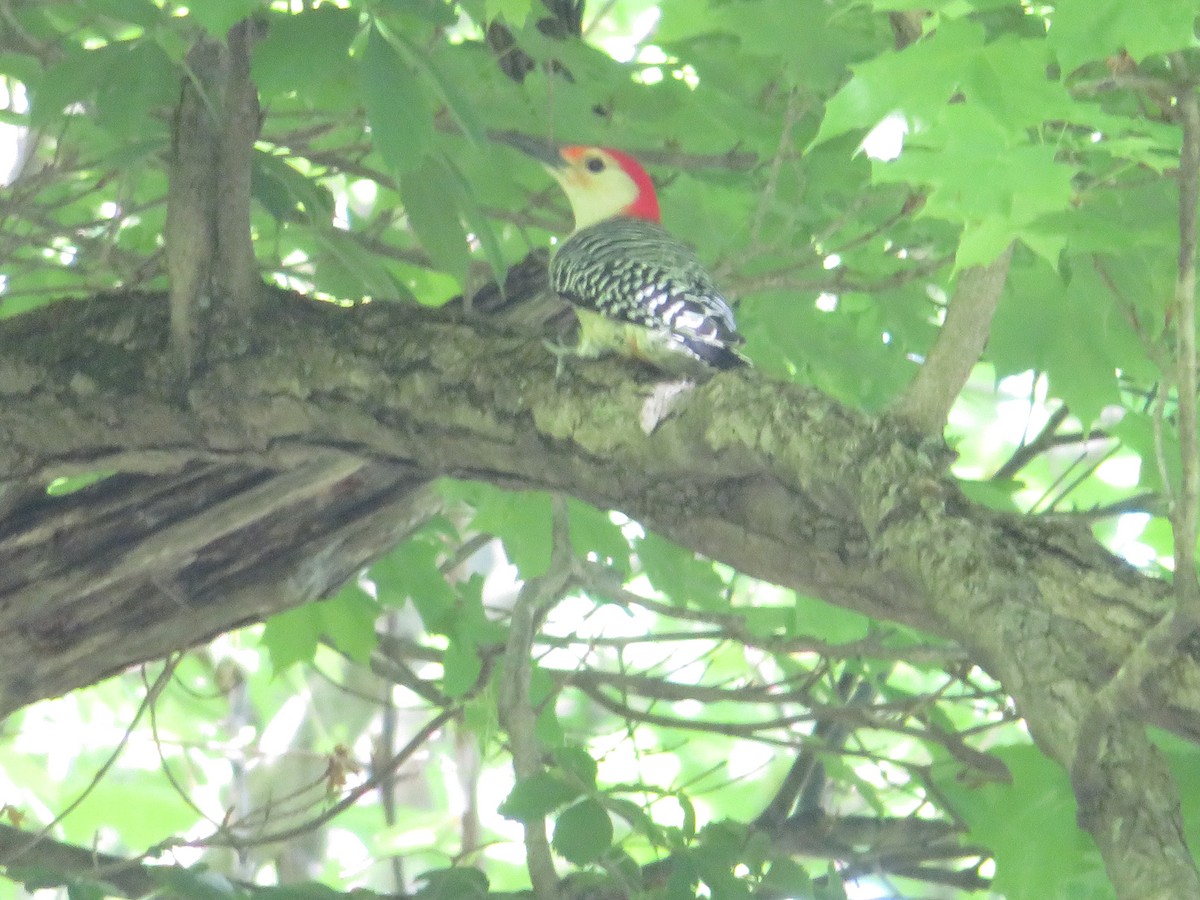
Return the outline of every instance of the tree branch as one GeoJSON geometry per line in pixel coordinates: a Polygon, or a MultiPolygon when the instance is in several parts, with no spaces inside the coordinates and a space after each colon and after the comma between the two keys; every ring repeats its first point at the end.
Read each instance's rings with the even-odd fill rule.
{"type": "MultiPolygon", "coordinates": [[[[173,402],[165,355],[166,313],[162,297],[133,295],[59,305],[0,323],[0,430],[0,639],[30,652],[0,658],[0,698],[8,709],[94,681],[100,676],[330,590],[403,537],[422,516],[423,481],[445,475],[569,493],[603,508],[620,509],[664,535],[749,574],[881,618],[909,624],[958,643],[1009,690],[1043,751],[1069,767],[1092,696],[1171,607],[1170,586],[1143,576],[1102,550],[1087,531],[973,507],[943,473],[944,459],[913,445],[906,431],[840,406],[812,389],[768,381],[754,371],[721,374],[693,390],[649,436],[638,426],[638,411],[653,386],[616,360],[582,363],[556,384],[552,361],[536,341],[497,333],[486,318],[471,326],[388,303],[348,310],[280,295],[258,314],[254,349],[227,349],[192,386],[193,410],[173,402]],[[120,470],[121,474],[67,496],[46,496],[45,484],[60,473],[120,470]],[[281,480],[306,465],[322,475],[315,487],[281,480]],[[270,499],[259,518],[239,496],[263,488],[270,499]]],[[[1138,885],[1125,896],[1152,896],[1193,882],[1190,854],[1167,817],[1145,812],[1134,822],[1145,838],[1121,847],[1111,836],[1096,836],[1116,883],[1138,885]]],[[[1200,738],[1200,667],[1190,653],[1177,651],[1145,691],[1144,720],[1192,739],[1200,738]]],[[[1179,799],[1147,746],[1130,742],[1101,769],[1101,787],[1150,812],[1176,808],[1179,799]]]]}
{"type": "Polygon", "coordinates": [[[1179,183],[1179,253],[1174,306],[1178,318],[1176,330],[1176,388],[1178,400],[1180,459],[1180,488],[1172,508],[1175,582],[1178,603],[1188,627],[1181,629],[1176,639],[1183,640],[1200,622],[1200,582],[1197,577],[1196,551],[1200,497],[1200,463],[1197,459],[1197,399],[1200,395],[1200,379],[1198,375],[1196,333],[1196,280],[1197,218],[1200,201],[1200,100],[1182,54],[1175,53],[1170,58],[1178,77],[1184,81],[1178,97],[1178,111],[1183,131],[1179,183]]]}
{"type": "MultiPolygon", "coordinates": [[[[515,777],[519,781],[530,779],[544,772],[542,761],[543,751],[535,734],[537,714],[530,704],[530,687],[532,668],[532,647],[539,624],[548,608],[560,599],[570,579],[570,544],[567,532],[566,503],[557,496],[554,500],[553,546],[549,571],[541,577],[526,582],[519,592],[511,614],[509,634],[504,653],[504,673],[497,703],[501,723],[508,733],[515,777]]],[[[523,823],[529,875],[535,900],[554,900],[558,894],[558,880],[546,834],[545,816],[538,816],[523,823]]]]}
{"type": "Polygon", "coordinates": [[[956,290],[947,310],[944,323],[933,346],[913,381],[895,403],[893,413],[925,435],[940,435],[952,407],[984,349],[990,330],[991,322],[1006,280],[1013,249],[1012,244],[989,266],[970,268],[960,273],[956,290]]]}

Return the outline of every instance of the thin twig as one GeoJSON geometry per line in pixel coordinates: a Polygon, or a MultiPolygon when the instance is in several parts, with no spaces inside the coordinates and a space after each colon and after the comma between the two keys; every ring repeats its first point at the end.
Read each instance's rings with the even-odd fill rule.
{"type": "Polygon", "coordinates": [[[353,806],[359,799],[378,787],[386,778],[388,773],[393,771],[415,754],[425,742],[445,724],[460,712],[460,706],[455,705],[440,712],[415,734],[412,739],[383,765],[377,769],[376,773],[312,819],[294,827],[275,832],[263,834],[251,839],[240,839],[215,833],[211,836],[180,843],[168,842],[163,849],[173,846],[204,847],[228,846],[242,850],[248,847],[288,841],[311,832],[353,806]]]}
{"type": "Polygon", "coordinates": [[[182,654],[173,654],[167,660],[161,673],[149,687],[142,701],[114,750],[93,776],[89,783],[75,799],[23,845],[16,849],[2,861],[3,865],[8,866],[32,849],[69,815],[84,802],[114,765],[121,755],[139,721],[169,683],[182,654]]]}
{"type": "Polygon", "coordinates": [[[1069,415],[1069,408],[1063,404],[1053,412],[1033,440],[1022,444],[1013,454],[991,477],[991,481],[1006,481],[1011,479],[1039,454],[1057,445],[1057,432],[1069,415]]]}
{"type": "MultiPolygon", "coordinates": [[[[202,820],[213,826],[218,824],[192,799],[185,787],[181,784],[172,771],[163,749],[162,741],[158,729],[156,708],[154,704],[150,704],[148,708],[149,712],[148,720],[154,745],[158,755],[162,772],[170,785],[182,802],[190,808],[202,820]]],[[[148,695],[153,688],[146,678],[145,666],[140,672],[148,695]]]]}
{"type": "Polygon", "coordinates": [[[799,99],[800,95],[799,89],[793,86],[789,93],[780,132],[779,143],[768,170],[766,184],[760,196],[750,230],[750,246],[755,248],[758,244],[766,215],[774,201],[782,166],[785,159],[792,151],[792,132],[801,115],[799,99]]]}

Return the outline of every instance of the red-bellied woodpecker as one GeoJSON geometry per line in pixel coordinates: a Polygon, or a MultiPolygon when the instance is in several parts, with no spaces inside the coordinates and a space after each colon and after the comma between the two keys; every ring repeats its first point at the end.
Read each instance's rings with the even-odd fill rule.
{"type": "Polygon", "coordinates": [[[726,369],[747,365],[735,348],[744,341],[737,331],[732,310],[693,250],[661,228],[658,201],[650,177],[632,157],[617,150],[582,146],[558,146],[511,132],[495,136],[542,162],[566,192],[574,214],[576,230],[557,249],[550,263],[550,287],[576,308],[581,332],[574,355],[594,357],[610,352],[640,359],[673,374],[695,374],[707,368],[726,369]]]}

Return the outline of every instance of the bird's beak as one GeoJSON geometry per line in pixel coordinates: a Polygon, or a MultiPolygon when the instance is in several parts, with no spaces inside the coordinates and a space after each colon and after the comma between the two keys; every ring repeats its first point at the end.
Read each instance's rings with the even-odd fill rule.
{"type": "Polygon", "coordinates": [[[506,144],[522,152],[541,163],[553,172],[563,169],[566,165],[566,161],[563,157],[558,146],[554,143],[513,131],[492,131],[489,136],[495,141],[506,144]]]}

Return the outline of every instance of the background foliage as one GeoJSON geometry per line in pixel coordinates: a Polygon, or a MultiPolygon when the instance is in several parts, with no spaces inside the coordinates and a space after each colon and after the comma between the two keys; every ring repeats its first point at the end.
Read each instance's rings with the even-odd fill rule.
{"type": "MultiPolygon", "coordinates": [[[[528,0],[297,2],[0,2],[5,188],[0,203],[1,316],[19,315],[54,300],[165,286],[162,242],[171,118],[192,40],[257,15],[268,24],[252,60],[264,115],[253,168],[253,236],[264,277],[323,299],[438,305],[476,289],[571,226],[565,202],[538,169],[487,138],[493,128],[631,149],[651,165],[669,229],[695,246],[737,303],[749,358],[770,377],[809,383],[852,406],[876,413],[895,400],[930,348],[959,272],[1016,249],[986,350],[948,424],[958,475],[973,500],[1034,515],[1076,518],[1136,565],[1165,573],[1175,552],[1166,515],[1178,476],[1172,304],[1177,270],[1180,133],[1169,85],[1197,71],[1194,2],[803,0],[618,0],[588,4],[581,41],[564,37],[563,11],[528,0]]],[[[24,710],[5,723],[0,795],[11,821],[84,847],[176,864],[161,876],[181,896],[244,895],[257,883],[320,882],[297,892],[364,889],[429,897],[481,897],[529,888],[524,825],[549,821],[553,855],[576,897],[947,897],[982,889],[1007,898],[1107,896],[1110,890],[1091,840],[1076,828],[1068,778],[1034,749],[1005,693],[954,646],[738,575],[611,513],[571,500],[446,482],[441,513],[340,593],[156,666],[24,710]],[[517,778],[522,713],[506,697],[515,610],[536,620],[528,695],[538,772],[517,778]]],[[[1193,747],[1163,738],[1178,774],[1190,830],[1200,812],[1193,747]]],[[[53,866],[27,866],[10,853],[6,893],[65,881],[53,866]]],[[[104,870],[70,887],[80,897],[104,890],[104,870]]]]}

